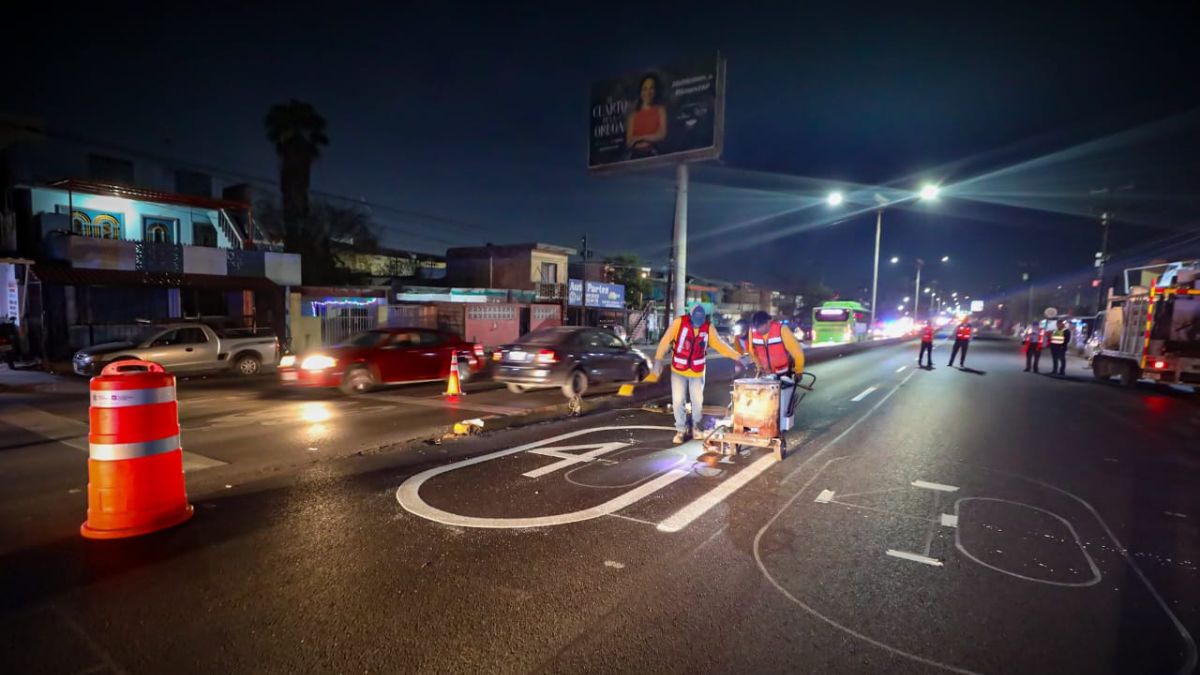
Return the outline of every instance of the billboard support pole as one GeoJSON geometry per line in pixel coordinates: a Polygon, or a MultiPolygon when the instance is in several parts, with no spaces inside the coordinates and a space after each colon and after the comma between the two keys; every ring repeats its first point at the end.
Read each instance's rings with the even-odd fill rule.
{"type": "Polygon", "coordinates": [[[673,265],[675,286],[673,302],[675,317],[686,312],[687,261],[687,220],[688,188],[688,163],[680,162],[677,166],[677,185],[673,243],[674,255],[673,265]]]}

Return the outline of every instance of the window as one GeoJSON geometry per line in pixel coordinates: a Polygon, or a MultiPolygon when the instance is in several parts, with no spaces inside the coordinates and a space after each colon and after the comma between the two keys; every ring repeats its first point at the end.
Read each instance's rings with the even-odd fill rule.
{"type": "Polygon", "coordinates": [[[558,267],[557,263],[545,262],[540,263],[539,276],[539,283],[558,284],[558,267]]]}
{"type": "Polygon", "coordinates": [[[392,334],[387,344],[388,347],[397,348],[411,348],[420,345],[420,334],[413,332],[405,332],[392,334]]]}
{"type": "Polygon", "coordinates": [[[203,344],[208,342],[208,338],[203,329],[197,327],[195,328],[182,328],[166,332],[154,341],[153,346],[165,346],[199,344],[203,344]]]}
{"type": "Polygon", "coordinates": [[[418,334],[420,346],[425,347],[435,347],[443,345],[446,341],[444,336],[441,334],[433,332],[422,332],[418,334]]]}
{"type": "Polygon", "coordinates": [[[193,222],[193,245],[197,246],[216,247],[218,246],[217,234],[214,226],[206,221],[198,220],[193,222]]]}
{"type": "Polygon", "coordinates": [[[167,243],[174,243],[177,226],[177,219],[169,218],[150,216],[143,217],[143,237],[146,242],[167,243]]]}
{"type": "Polygon", "coordinates": [[[379,331],[367,331],[358,334],[341,343],[343,345],[357,347],[373,347],[380,344],[386,335],[379,331]]]}
{"type": "Polygon", "coordinates": [[[615,335],[604,331],[592,330],[588,330],[583,332],[578,338],[578,344],[589,349],[623,349],[624,345],[615,335]]]}

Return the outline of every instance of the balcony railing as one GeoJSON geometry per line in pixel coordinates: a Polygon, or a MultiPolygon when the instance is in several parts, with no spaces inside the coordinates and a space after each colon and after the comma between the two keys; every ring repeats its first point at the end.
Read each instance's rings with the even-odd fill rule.
{"type": "Polygon", "coordinates": [[[535,283],[535,291],[537,300],[550,301],[561,301],[567,298],[567,288],[565,284],[547,283],[539,283],[535,283]]]}

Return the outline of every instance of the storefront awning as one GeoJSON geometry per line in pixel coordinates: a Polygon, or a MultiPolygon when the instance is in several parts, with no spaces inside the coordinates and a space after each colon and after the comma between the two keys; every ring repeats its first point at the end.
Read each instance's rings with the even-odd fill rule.
{"type": "Polygon", "coordinates": [[[237,277],[213,275],[78,268],[40,264],[32,266],[36,278],[47,284],[78,286],[189,288],[225,291],[253,290],[264,291],[277,291],[280,287],[269,279],[262,277],[237,277]]]}

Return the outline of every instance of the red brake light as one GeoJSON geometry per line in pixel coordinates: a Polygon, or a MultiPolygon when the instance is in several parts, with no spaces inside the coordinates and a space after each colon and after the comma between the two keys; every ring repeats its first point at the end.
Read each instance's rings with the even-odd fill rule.
{"type": "Polygon", "coordinates": [[[474,344],[473,349],[474,353],[478,358],[482,358],[484,355],[484,349],[483,345],[479,344],[474,344]]]}
{"type": "Polygon", "coordinates": [[[1153,369],[1166,369],[1166,362],[1162,360],[1158,360],[1153,363],[1153,369]]]}
{"type": "Polygon", "coordinates": [[[536,362],[544,364],[553,364],[558,362],[558,355],[554,350],[548,349],[541,349],[536,356],[536,362]]]}

